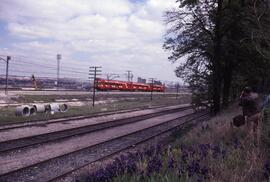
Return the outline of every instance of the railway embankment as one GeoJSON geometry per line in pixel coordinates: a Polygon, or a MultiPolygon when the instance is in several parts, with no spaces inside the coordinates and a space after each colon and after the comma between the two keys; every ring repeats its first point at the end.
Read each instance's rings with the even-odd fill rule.
{"type": "Polygon", "coordinates": [[[0,131],[1,144],[0,159],[0,164],[2,167],[0,170],[0,181],[55,181],[83,167],[111,156],[132,147],[172,131],[177,128],[185,125],[197,119],[208,115],[208,111],[195,112],[190,105],[184,105],[172,106],[124,113],[113,115],[102,116],[91,118],[77,118],[67,121],[60,120],[56,122],[47,123],[46,125],[31,125],[6,128],[0,131]]]}
{"type": "MultiPolygon", "coordinates": [[[[241,110],[236,106],[232,106],[219,115],[203,121],[196,124],[190,125],[175,131],[170,137],[165,139],[167,142],[161,142],[161,145],[154,145],[139,149],[132,152],[124,154],[108,161],[106,165],[98,165],[89,171],[86,171],[82,174],[74,177],[79,181],[106,181],[110,180],[116,182],[121,182],[128,181],[132,182],[147,181],[155,181],[159,182],[164,181],[176,182],[181,181],[219,181],[260,182],[264,181],[266,182],[270,180],[270,170],[269,145],[265,141],[266,136],[261,132],[261,143],[256,145],[251,141],[244,126],[238,128],[232,127],[231,122],[233,117],[241,113],[241,110]]],[[[269,130],[269,109],[263,112],[263,118],[261,127],[262,131],[269,130]]]]}
{"type": "Polygon", "coordinates": [[[149,93],[98,93],[95,107],[92,107],[92,102],[90,94],[86,94],[76,95],[74,93],[70,94],[66,93],[54,95],[22,95],[12,99],[4,103],[0,103],[0,125],[5,124],[10,124],[18,122],[29,122],[42,120],[45,121],[53,119],[65,118],[69,117],[94,115],[99,113],[114,112],[124,110],[134,109],[139,108],[148,108],[167,105],[175,105],[179,104],[190,103],[190,94],[179,94],[176,98],[176,94],[156,93],[153,95],[153,99],[151,102],[149,93]],[[32,115],[29,117],[19,117],[15,115],[16,106],[25,104],[30,105],[36,103],[42,104],[51,103],[64,103],[68,105],[68,111],[63,113],[59,112],[52,115],[47,113],[41,114],[32,115]]]}

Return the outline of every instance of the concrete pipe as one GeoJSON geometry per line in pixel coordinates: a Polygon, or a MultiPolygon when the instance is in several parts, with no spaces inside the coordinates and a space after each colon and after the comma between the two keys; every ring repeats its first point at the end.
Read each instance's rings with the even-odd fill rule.
{"type": "Polygon", "coordinates": [[[46,111],[45,106],[46,105],[40,104],[34,104],[33,106],[35,109],[37,113],[44,113],[46,111]]]}
{"type": "Polygon", "coordinates": [[[46,104],[45,106],[44,104],[45,109],[45,113],[50,113],[51,111],[51,109],[50,104],[46,104]]]}
{"type": "Polygon", "coordinates": [[[60,111],[60,105],[57,103],[52,103],[51,105],[50,103],[51,114],[55,114],[53,113],[58,112],[60,111]]]}
{"type": "Polygon", "coordinates": [[[16,107],[16,112],[15,112],[17,116],[29,116],[30,114],[30,107],[27,105],[24,105],[16,107]]]}
{"type": "Polygon", "coordinates": [[[30,109],[29,112],[30,110],[30,115],[35,115],[36,113],[36,108],[34,106],[30,106],[29,109],[30,109]]]}
{"type": "Polygon", "coordinates": [[[66,104],[60,104],[60,112],[66,112],[68,109],[68,105],[66,104]]]}

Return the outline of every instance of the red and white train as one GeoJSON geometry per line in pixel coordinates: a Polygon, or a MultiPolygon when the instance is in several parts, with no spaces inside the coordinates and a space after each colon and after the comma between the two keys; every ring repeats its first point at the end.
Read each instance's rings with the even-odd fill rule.
{"type": "Polygon", "coordinates": [[[158,85],[152,84],[154,85],[141,83],[131,82],[122,81],[112,80],[107,80],[98,78],[96,81],[96,86],[94,87],[98,90],[103,91],[117,90],[122,91],[138,91],[151,92],[149,91],[158,92],[164,92],[165,88],[163,85],[158,85]]]}

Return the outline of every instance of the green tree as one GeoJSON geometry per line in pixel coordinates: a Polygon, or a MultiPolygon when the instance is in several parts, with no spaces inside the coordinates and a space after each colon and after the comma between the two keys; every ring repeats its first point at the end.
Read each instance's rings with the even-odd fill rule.
{"type": "MultiPolygon", "coordinates": [[[[211,100],[213,100],[213,111],[217,113],[220,109],[220,97],[222,74],[221,76],[222,59],[221,55],[222,33],[221,34],[222,26],[222,12],[223,0],[216,1],[212,0],[201,1],[199,0],[187,0],[183,1],[176,1],[180,4],[178,9],[171,11],[165,12],[165,21],[170,27],[168,31],[164,45],[164,49],[171,51],[172,55],[168,58],[173,62],[175,62],[181,58],[185,57],[187,59],[185,63],[180,64],[177,70],[177,75],[183,77],[188,83],[192,82],[192,78],[200,77],[204,79],[204,83],[209,83],[208,87],[212,89],[209,92],[212,96],[211,100]]],[[[200,87],[198,84],[193,85],[196,91],[195,86],[200,87]]]]}
{"type": "Polygon", "coordinates": [[[198,92],[205,92],[208,87],[207,93],[201,95],[207,95],[208,100],[213,103],[213,110],[216,114],[220,109],[221,100],[225,108],[228,104],[232,94],[235,98],[238,91],[243,85],[255,81],[267,82],[270,74],[264,74],[269,67],[269,25],[270,27],[268,6],[264,1],[254,0],[178,0],[179,8],[165,13],[165,21],[169,27],[168,31],[165,37],[164,49],[172,52],[168,60],[175,62],[182,58],[186,59],[176,70],[177,76],[184,78],[190,85],[194,94],[199,95],[198,92]],[[233,94],[231,91],[233,85],[233,94]]]}

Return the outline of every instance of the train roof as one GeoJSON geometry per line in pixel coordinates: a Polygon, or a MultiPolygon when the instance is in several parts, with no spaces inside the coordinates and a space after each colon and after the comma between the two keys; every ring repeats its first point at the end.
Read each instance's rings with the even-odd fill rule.
{"type": "MultiPolygon", "coordinates": [[[[149,84],[145,83],[131,82],[124,81],[114,80],[108,80],[100,78],[99,78],[96,80],[102,81],[106,83],[112,83],[121,84],[132,83],[133,85],[142,86],[148,86],[151,84],[147,83],[149,84]]],[[[165,87],[162,85],[158,85],[154,84],[153,86],[158,87],[165,87]]]]}

